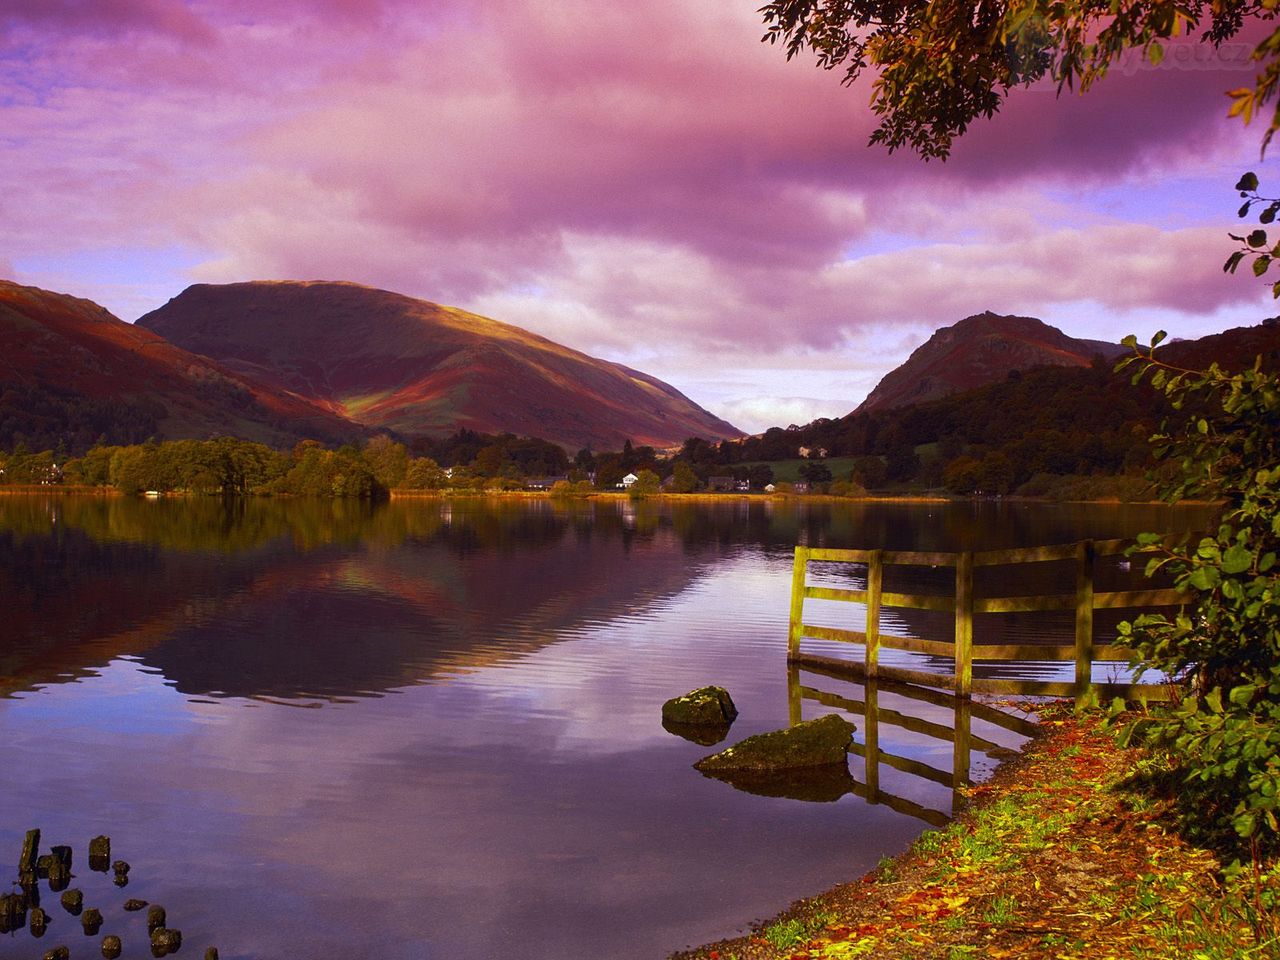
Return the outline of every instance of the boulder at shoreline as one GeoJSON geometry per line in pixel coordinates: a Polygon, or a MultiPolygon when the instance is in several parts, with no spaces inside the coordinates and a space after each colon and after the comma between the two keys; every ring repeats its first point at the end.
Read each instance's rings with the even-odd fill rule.
{"type": "Polygon", "coordinates": [[[838,714],[830,714],[788,728],[750,737],[719,753],[703,758],[694,764],[695,768],[705,773],[715,773],[723,771],[777,771],[832,766],[847,766],[847,751],[856,725],[838,714]]]}

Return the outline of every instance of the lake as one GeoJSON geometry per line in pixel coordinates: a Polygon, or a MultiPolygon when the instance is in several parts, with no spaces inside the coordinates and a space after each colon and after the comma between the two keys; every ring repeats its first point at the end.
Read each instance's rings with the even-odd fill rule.
{"type": "MultiPolygon", "coordinates": [[[[25,830],[75,848],[74,883],[125,940],[125,957],[148,957],[144,916],[119,910],[125,896],[163,904],[193,958],[215,944],[224,958],[658,958],[687,945],[732,934],[800,897],[863,874],[951,811],[951,786],[904,769],[876,768],[877,793],[849,792],[825,802],[749,793],[697,773],[692,762],[745,736],[788,724],[787,618],[793,545],[935,550],[1004,548],[1200,528],[1205,512],[1164,507],[993,503],[841,504],[759,499],[712,502],[410,500],[372,506],[345,502],[170,500],[0,496],[0,737],[8,767],[0,787],[0,860],[13,880],[25,830]],[[703,747],[662,729],[661,702],[709,682],[728,687],[741,713],[724,745],[703,747]],[[133,868],[125,889],[84,864],[85,845],[100,833],[133,868]]],[[[950,771],[954,746],[927,729],[952,722],[947,704],[823,678],[835,695],[919,718],[915,731],[881,721],[878,750],[950,771]]],[[[0,958],[37,957],[58,942],[95,957],[98,949],[45,888],[50,930],[37,942],[25,929],[0,937],[0,958]]],[[[1025,740],[1017,723],[975,710],[970,775],[979,779],[1025,740]]],[[[917,630],[912,622],[886,622],[887,632],[917,630]]],[[[832,709],[806,700],[806,719],[832,709]]]]}

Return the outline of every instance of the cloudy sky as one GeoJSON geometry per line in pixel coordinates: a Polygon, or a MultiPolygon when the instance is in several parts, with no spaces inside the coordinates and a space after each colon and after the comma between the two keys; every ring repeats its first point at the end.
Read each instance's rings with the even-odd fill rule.
{"type": "Polygon", "coordinates": [[[842,88],[836,76],[760,42],[759,0],[431,0],[0,0],[0,276],[93,299],[130,321],[194,283],[290,278],[351,280],[473,310],[658,375],[748,431],[845,413],[934,329],[986,309],[1037,316],[1076,336],[1117,339],[1128,333],[1191,336],[1253,322],[1276,311],[1260,282],[1220,274],[1238,201],[1230,188],[1243,170],[1258,169],[1265,193],[1271,166],[1258,163],[1259,132],[1226,120],[1225,90],[1249,82],[1248,48],[1232,44],[1217,53],[1175,42],[1159,69],[1132,57],[1088,96],[1057,99],[1044,87],[1019,93],[994,122],[977,124],[945,165],[870,147],[869,88],[842,88]]]}

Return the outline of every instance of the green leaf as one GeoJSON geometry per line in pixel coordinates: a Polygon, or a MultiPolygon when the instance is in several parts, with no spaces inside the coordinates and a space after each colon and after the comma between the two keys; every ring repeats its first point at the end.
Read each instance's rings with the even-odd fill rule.
{"type": "Polygon", "coordinates": [[[1221,579],[1217,568],[1205,565],[1194,570],[1187,579],[1190,586],[1201,591],[1211,591],[1217,586],[1221,579]]]}
{"type": "Polygon", "coordinates": [[[1238,544],[1230,547],[1222,555],[1221,563],[1223,572],[1227,574],[1234,574],[1243,572],[1249,569],[1253,561],[1253,553],[1244,546],[1238,544]]]}
{"type": "Polygon", "coordinates": [[[1260,277],[1268,270],[1271,259],[1269,255],[1264,254],[1257,257],[1254,261],[1252,265],[1253,272],[1255,276],[1260,277]]]}
{"type": "Polygon", "coordinates": [[[1247,172],[1241,176],[1234,189],[1240,191],[1254,191],[1258,189],[1259,183],[1258,178],[1254,172],[1247,172]]]}

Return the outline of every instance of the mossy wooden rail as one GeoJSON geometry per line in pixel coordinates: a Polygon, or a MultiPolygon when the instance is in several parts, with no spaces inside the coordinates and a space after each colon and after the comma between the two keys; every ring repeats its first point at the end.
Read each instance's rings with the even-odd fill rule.
{"type": "Polygon", "coordinates": [[[952,553],[795,547],[787,659],[792,662],[951,690],[962,698],[974,693],[1075,697],[1078,703],[1092,697],[1155,701],[1169,698],[1171,690],[1167,684],[1098,683],[1092,680],[1093,661],[1128,661],[1130,651],[1114,644],[1094,644],[1094,612],[1101,609],[1135,609],[1175,606],[1185,601],[1183,595],[1172,589],[1099,592],[1095,590],[1096,558],[1123,554],[1133,542],[1129,540],[1085,541],[1070,544],[992,551],[952,553]],[[1023,644],[981,644],[975,657],[973,633],[974,615],[1074,610],[1075,638],[1073,645],[1023,644]],[[979,567],[1075,560],[1074,589],[1057,594],[1026,596],[974,596],[974,569],[979,567]],[[948,641],[881,634],[880,621],[883,606],[954,613],[954,634],[948,641]],[[1075,663],[1075,681],[1063,682],[976,678],[972,674],[974,661],[1058,661],[1075,663]],[[890,592],[883,589],[885,568],[896,565],[955,568],[953,596],[890,592]],[[865,631],[806,624],[803,618],[806,598],[865,604],[865,631]],[[811,562],[864,564],[867,568],[865,590],[809,585],[807,565],[811,562]],[[879,663],[880,649],[887,648],[953,659],[954,669],[952,676],[879,663]],[[803,654],[800,645],[804,637],[863,645],[863,662],[803,654]]]}

